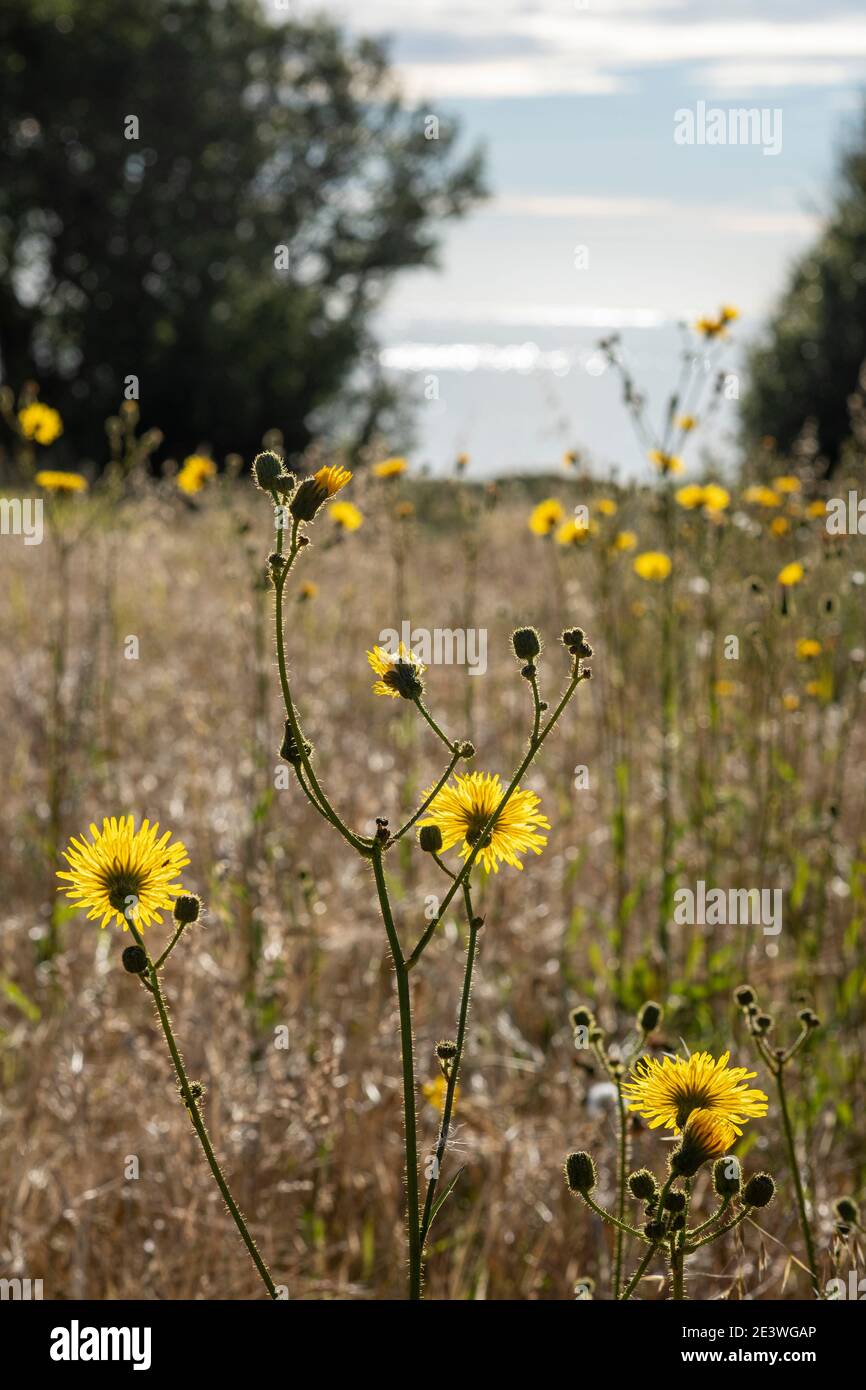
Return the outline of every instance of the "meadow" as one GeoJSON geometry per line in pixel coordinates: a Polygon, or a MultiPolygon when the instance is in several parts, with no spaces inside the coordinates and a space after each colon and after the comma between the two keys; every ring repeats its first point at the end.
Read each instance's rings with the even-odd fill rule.
{"type": "MultiPolygon", "coordinates": [[[[663,1174],[673,1135],[630,1112],[620,1132],[621,1082],[637,1054],[731,1054],[769,1101],[731,1145],[745,1174],[772,1173],[776,1200],[751,1206],[726,1238],[695,1249],[687,1267],[688,1298],[822,1298],[857,1265],[863,1150],[866,626],[863,537],[828,534],[826,502],[864,484],[858,456],[828,485],[808,458],[747,460],[745,481],[663,477],[612,489],[566,458],[558,476],[475,484],[470,459],[436,482],[371,452],[339,495],[311,519],[282,595],[288,670],[316,778],[372,855],[354,854],[294,776],[305,755],[284,756],[287,718],[275,655],[273,607],[285,557],[274,557],[273,496],[253,486],[249,459],[152,477],[133,409],[115,426],[115,465],[80,493],[45,484],[44,543],[4,535],[0,699],[4,772],[0,1000],[2,1079],[0,1273],[43,1278],[50,1298],[253,1298],[263,1293],[202,1156],[142,979],[120,964],[130,935],[90,920],[56,889],[67,843],[107,816],[149,817],[187,846],[182,886],[205,903],[164,966],[172,1024],[215,1152],[276,1284],[292,1299],[402,1299],[406,1289],[404,1085],[394,964],[377,897],[375,845],[403,823],[443,773],[443,741],[412,700],[377,696],[367,655],[387,630],[484,634],[486,667],[432,660],[423,676],[426,702],[446,743],[472,742],[472,767],[507,777],[580,658],[559,636],[580,626],[591,666],[522,781],[549,823],[541,852],[473,876],[474,928],[449,904],[411,978],[418,1165],[425,1174],[450,1088],[453,1116],[423,1274],[427,1299],[610,1299],[639,1263],[641,1244],[586,1208],[620,1209],[622,1168],[663,1174]],[[456,1091],[437,1043],[454,1037],[469,936],[477,952],[456,1091]],[[511,635],[529,627],[544,640],[527,676],[511,635]],[[733,923],[741,891],[764,890],[766,913],[733,923]],[[563,1178],[567,1153],[594,1157],[592,1183],[576,1160],[563,1178]],[[771,1066],[800,1037],[778,1088],[771,1066]],[[758,997],[749,1014],[733,997],[746,984],[758,997]],[[725,910],[708,911],[712,889],[724,891],[725,910]]],[[[416,823],[382,862],[395,929],[407,950],[436,914],[444,881],[432,856],[416,849],[416,823]]],[[[663,1258],[651,1259],[633,1293],[644,1300],[682,1295],[663,1258]]],[[[688,1175],[688,1199],[705,1222],[715,1202],[707,1164],[688,1175]]],[[[170,921],[142,933],[152,955],[172,941],[170,921]]],[[[341,462],[312,451],[301,477],[341,462]]],[[[626,1225],[641,1220],[639,1201],[625,1194],[626,1225]]]]}

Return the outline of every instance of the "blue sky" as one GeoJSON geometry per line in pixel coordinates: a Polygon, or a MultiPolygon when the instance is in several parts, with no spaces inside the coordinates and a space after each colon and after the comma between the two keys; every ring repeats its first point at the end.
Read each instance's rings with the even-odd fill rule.
{"type": "Polygon", "coordinates": [[[445,235],[441,273],[406,275],[392,293],[390,311],[396,318],[483,318],[572,322],[604,312],[643,309],[669,319],[711,308],[721,299],[737,302],[748,318],[765,312],[782,283],[789,258],[812,238],[824,208],[838,142],[855,123],[866,81],[866,11],[848,2],[821,9],[802,0],[728,0],[723,8],[690,0],[369,0],[339,0],[328,7],[353,30],[389,37],[400,84],[433,114],[460,116],[468,140],[480,139],[486,146],[492,201],[445,235]],[[674,144],[674,113],[700,101],[714,108],[755,107],[781,111],[782,150],[769,157],[756,145],[686,146],[674,144]],[[575,270],[575,249],[581,245],[589,265],[575,270]]]}

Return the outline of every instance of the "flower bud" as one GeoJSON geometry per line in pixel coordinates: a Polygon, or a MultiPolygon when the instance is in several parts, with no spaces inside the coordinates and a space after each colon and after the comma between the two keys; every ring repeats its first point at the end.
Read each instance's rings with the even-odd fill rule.
{"type": "Polygon", "coordinates": [[[745,984],[738,987],[734,992],[734,999],[736,1003],[740,1008],[745,1009],[755,1003],[756,997],[755,993],[751,986],[745,984]]]}
{"type": "Polygon", "coordinates": [[[686,1203],[685,1195],[681,1192],[677,1191],[668,1191],[664,1198],[663,1205],[664,1209],[674,1213],[678,1213],[684,1211],[686,1203]]]}
{"type": "Polygon", "coordinates": [[[270,451],[266,451],[257,455],[253,462],[252,468],[254,480],[257,486],[264,491],[272,491],[283,473],[283,461],[278,455],[270,451]]]}
{"type": "Polygon", "coordinates": [[[189,894],[180,894],[175,901],[173,912],[175,922],[179,925],[185,925],[193,923],[199,918],[201,907],[201,900],[197,895],[189,894]]]}
{"type": "Polygon", "coordinates": [[[511,640],[516,659],[526,662],[531,662],[541,653],[541,641],[538,633],[534,627],[524,627],[514,630],[511,640]]]}
{"type": "Polygon", "coordinates": [[[760,1172],[751,1176],[746,1183],[742,1195],[745,1205],[757,1208],[766,1207],[775,1195],[775,1182],[771,1175],[765,1172],[760,1172]]]}
{"type": "Polygon", "coordinates": [[[585,1006],[580,1006],[570,1011],[569,1019],[573,1030],[579,1027],[590,1028],[594,1023],[594,1017],[590,1009],[585,1006]]]}
{"type": "Polygon", "coordinates": [[[642,1007],[638,1015],[638,1025],[644,1034],[652,1033],[662,1020],[663,1012],[661,1006],[653,1001],[647,1001],[642,1007]]]}
{"type": "Polygon", "coordinates": [[[659,1194],[657,1182],[654,1175],[647,1169],[640,1169],[629,1176],[628,1185],[632,1195],[638,1200],[655,1202],[659,1194]]]}
{"type": "Polygon", "coordinates": [[[122,954],[122,964],[125,971],[134,974],[141,974],[147,969],[147,955],[145,950],[136,944],[125,948],[122,954]]]}
{"type": "Polygon", "coordinates": [[[713,1169],[713,1184],[716,1194],[723,1199],[731,1198],[740,1192],[742,1178],[741,1167],[738,1159],[734,1156],[726,1156],[716,1160],[713,1169]]]}
{"type": "Polygon", "coordinates": [[[595,1165],[591,1155],[584,1151],[568,1153],[565,1164],[565,1174],[568,1187],[572,1192],[586,1195],[595,1188],[597,1180],[595,1165]]]}
{"type": "Polygon", "coordinates": [[[839,1198],[835,1203],[834,1208],[835,1212],[839,1219],[848,1225],[858,1225],[860,1220],[858,1204],[853,1198],[847,1196],[839,1198]]]}
{"type": "Polygon", "coordinates": [[[429,824],[421,827],[419,834],[419,844],[421,849],[427,853],[437,853],[441,850],[443,841],[441,831],[438,825],[434,824],[429,824]]]}

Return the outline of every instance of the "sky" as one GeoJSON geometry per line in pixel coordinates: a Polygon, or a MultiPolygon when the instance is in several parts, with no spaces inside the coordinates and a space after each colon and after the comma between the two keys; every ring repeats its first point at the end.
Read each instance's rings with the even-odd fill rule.
{"type": "Polygon", "coordinates": [[[394,363],[414,345],[492,342],[506,348],[529,341],[554,348],[553,329],[597,332],[609,327],[666,325],[734,302],[753,332],[773,305],[792,259],[813,239],[827,210],[838,149],[858,126],[866,84],[866,9],[847,0],[820,7],[801,0],[727,0],[723,7],[694,0],[362,0],[332,0],[327,9],[353,32],[387,37],[402,90],[432,115],[459,117],[466,147],[480,142],[485,148],[490,199],[443,234],[439,271],[406,272],[391,289],[383,321],[394,363]],[[755,108],[764,124],[747,143],[731,141],[728,112],[755,108]],[[721,111],[728,143],[697,142],[700,103],[705,112],[721,111]],[[674,132],[691,118],[694,143],[678,143],[674,132]]]}

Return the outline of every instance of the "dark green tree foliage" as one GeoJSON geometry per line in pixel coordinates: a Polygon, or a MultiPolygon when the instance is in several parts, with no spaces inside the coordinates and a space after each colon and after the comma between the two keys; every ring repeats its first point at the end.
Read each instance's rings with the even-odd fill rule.
{"type": "Polygon", "coordinates": [[[782,452],[789,450],[808,419],[815,422],[818,446],[831,471],[839,461],[840,449],[850,433],[847,399],[858,388],[858,375],[866,356],[866,119],[856,140],[841,160],[838,193],[826,228],[814,247],[795,264],[788,285],[762,343],[752,352],[749,364],[749,388],[743,403],[743,423],[747,438],[755,440],[772,435],[782,452]]]}
{"type": "Polygon", "coordinates": [[[0,348],[3,380],[17,388],[27,376],[40,381],[42,397],[60,409],[75,446],[102,459],[102,421],[119,408],[126,376],[139,377],[143,422],[162,428],[172,452],[182,453],[208,441],[217,453],[254,451],[265,428],[282,428],[289,453],[308,443],[314,413],[333,406],[356,365],[371,355],[369,319],[395,271],[433,262],[440,220],[462,214],[480,194],[479,155],[457,156],[455,128],[442,119],[434,139],[424,110],[408,110],[398,99],[381,45],[348,38],[325,21],[285,21],[274,8],[267,20],[257,0],[4,0],[0,13],[0,348]],[[131,117],[138,118],[138,139],[126,139],[131,117]],[[280,247],[288,248],[288,269],[279,269],[280,247]]]}

